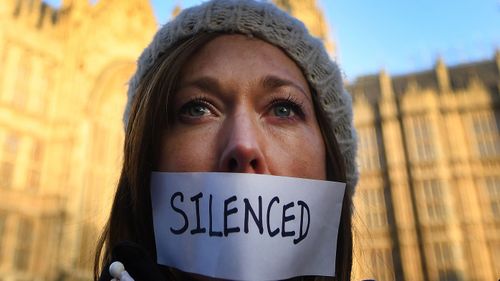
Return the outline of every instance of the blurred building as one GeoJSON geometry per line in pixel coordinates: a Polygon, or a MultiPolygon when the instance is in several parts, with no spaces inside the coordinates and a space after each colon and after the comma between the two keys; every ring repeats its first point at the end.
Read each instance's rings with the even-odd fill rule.
{"type": "Polygon", "coordinates": [[[378,74],[359,78],[348,87],[354,99],[355,122],[359,136],[359,161],[361,176],[355,199],[356,213],[356,275],[360,278],[374,277],[378,280],[497,280],[500,275],[500,54],[497,50],[494,59],[449,67],[441,60],[437,61],[434,69],[392,77],[383,71],[378,74]]]}
{"type": "Polygon", "coordinates": [[[272,0],[275,4],[284,10],[293,15],[304,23],[312,35],[322,40],[327,50],[331,57],[336,57],[336,47],[330,35],[329,27],[327,22],[317,0],[272,0]]]}
{"type": "Polygon", "coordinates": [[[137,57],[151,38],[157,26],[149,2],[141,0],[122,1],[118,0],[99,1],[93,6],[86,0],[64,0],[57,11],[39,0],[7,0],[0,5],[0,280],[91,280],[90,271],[96,240],[108,213],[120,164],[123,138],[122,114],[126,100],[126,82],[134,70],[137,57]]]}
{"type": "MultiPolygon", "coordinates": [[[[0,7],[0,280],[89,280],[96,240],[108,214],[121,162],[123,131],[121,118],[126,98],[126,84],[135,67],[135,61],[157,28],[149,2],[142,0],[101,0],[92,6],[88,0],[63,0],[61,8],[55,9],[38,0],[6,0],[0,7]]],[[[499,55],[496,60],[448,68],[441,61],[432,71],[391,78],[384,74],[360,78],[350,86],[354,95],[357,125],[360,131],[362,176],[355,201],[357,205],[356,222],[357,230],[355,272],[356,280],[363,277],[376,277],[378,281],[394,280],[454,280],[452,276],[463,276],[464,280],[491,280],[500,269],[498,220],[500,216],[498,111],[499,55]]],[[[277,4],[304,21],[313,34],[324,40],[331,55],[336,54],[323,15],[315,0],[275,0],[277,4]]]]}
{"type": "MultiPolygon", "coordinates": [[[[102,0],[93,5],[87,0],[63,0],[61,8],[55,9],[39,0],[8,0],[0,6],[0,281],[25,280],[90,280],[96,240],[108,215],[121,163],[121,151],[123,140],[123,126],[121,120],[126,100],[126,84],[135,68],[135,60],[151,39],[157,27],[149,2],[142,0],[123,1],[115,0],[102,0]]],[[[313,1],[281,1],[287,8],[303,10],[303,19],[311,22],[324,17],[313,1]]],[[[313,32],[324,39],[328,36],[325,23],[321,20],[314,23],[313,32]]]]}

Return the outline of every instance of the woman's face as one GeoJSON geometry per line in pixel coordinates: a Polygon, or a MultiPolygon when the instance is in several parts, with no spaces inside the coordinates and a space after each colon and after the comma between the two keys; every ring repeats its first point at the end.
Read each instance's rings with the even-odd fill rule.
{"type": "Polygon", "coordinates": [[[159,171],[176,172],[223,172],[256,173],[316,179],[326,179],[326,164],[325,146],[315,114],[312,98],[307,82],[298,66],[278,48],[261,40],[239,35],[224,35],[216,38],[205,45],[183,66],[178,90],[173,96],[169,105],[170,127],[162,136],[160,159],[158,165],[159,171]]]}

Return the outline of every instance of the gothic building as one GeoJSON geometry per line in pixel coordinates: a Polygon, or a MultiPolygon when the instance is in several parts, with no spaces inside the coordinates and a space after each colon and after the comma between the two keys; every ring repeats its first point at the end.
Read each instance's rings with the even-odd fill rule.
{"type": "MultiPolygon", "coordinates": [[[[39,0],[8,0],[0,6],[0,280],[89,280],[96,239],[108,214],[121,162],[123,131],[121,118],[126,98],[126,84],[135,67],[135,60],[151,38],[157,27],[148,0],[101,0],[93,4],[86,0],[63,0],[60,8],[55,9],[39,0]]],[[[356,126],[359,130],[361,179],[355,199],[355,245],[354,280],[373,277],[379,280],[496,280],[500,267],[500,201],[499,78],[500,57],[498,53],[493,60],[449,67],[439,60],[435,69],[391,78],[385,73],[360,78],[348,87],[354,96],[356,126]]],[[[324,40],[332,56],[336,53],[323,14],[314,0],[274,0],[279,6],[304,21],[313,34],[324,40]]]]}
{"type": "MultiPolygon", "coordinates": [[[[108,215],[120,166],[123,137],[122,115],[126,98],[126,84],[135,67],[135,60],[151,38],[157,28],[150,4],[143,0],[120,1],[116,0],[103,0],[92,3],[87,0],[64,0],[57,10],[40,0],[7,0],[0,7],[0,280],[90,280],[96,239],[108,215]]],[[[304,21],[317,20],[316,14],[322,15],[319,9],[310,1],[281,1],[290,8],[302,7],[304,21]]],[[[312,29],[319,36],[328,39],[326,25],[319,20],[312,29]]]]}
{"type": "Polygon", "coordinates": [[[0,279],[5,281],[24,280],[91,280],[91,264],[96,238],[107,216],[120,163],[123,132],[121,118],[126,98],[126,82],[134,70],[136,59],[155,31],[156,25],[149,2],[141,0],[124,1],[118,0],[104,0],[92,5],[86,0],[63,0],[61,8],[55,9],[38,0],[7,0],[0,5],[0,279]]]}
{"type": "Polygon", "coordinates": [[[359,163],[361,175],[355,199],[356,215],[356,273],[360,278],[374,277],[378,280],[498,280],[500,271],[500,51],[493,59],[448,67],[439,59],[434,69],[392,77],[383,71],[375,75],[361,77],[347,87],[354,99],[355,124],[359,135],[359,163]]]}

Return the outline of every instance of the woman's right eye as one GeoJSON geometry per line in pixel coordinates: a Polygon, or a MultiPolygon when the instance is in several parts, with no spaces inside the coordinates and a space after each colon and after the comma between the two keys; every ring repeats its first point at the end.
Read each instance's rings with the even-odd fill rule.
{"type": "Polygon", "coordinates": [[[213,114],[209,104],[205,101],[195,100],[197,101],[193,101],[189,102],[182,107],[180,111],[180,115],[183,117],[192,118],[198,118],[212,115],[213,114]]]}

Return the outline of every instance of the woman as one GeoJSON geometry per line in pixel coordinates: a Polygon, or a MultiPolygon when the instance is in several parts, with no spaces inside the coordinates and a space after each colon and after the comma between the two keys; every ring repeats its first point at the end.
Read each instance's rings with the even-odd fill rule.
{"type": "Polygon", "coordinates": [[[330,60],[321,42],[310,36],[302,23],[267,2],[215,0],[185,10],[172,21],[161,28],[139,59],[137,70],[130,82],[128,93],[129,97],[124,117],[126,128],[123,166],[110,217],[99,242],[95,263],[95,281],[102,270],[101,280],[110,280],[107,268],[112,260],[129,258],[132,268],[124,262],[131,276],[137,280],[176,280],[203,279],[205,277],[182,273],[174,269],[157,267],[153,261],[156,257],[149,188],[151,171],[179,172],[223,172],[256,173],[346,182],[337,246],[335,280],[349,280],[352,260],[351,212],[353,195],[357,177],[355,162],[356,140],[352,120],[351,99],[344,90],[337,65],[330,60]],[[121,241],[130,241],[135,244],[125,244],[121,241]]]}

